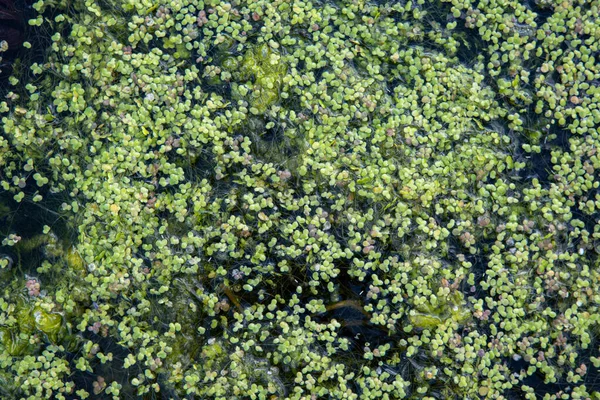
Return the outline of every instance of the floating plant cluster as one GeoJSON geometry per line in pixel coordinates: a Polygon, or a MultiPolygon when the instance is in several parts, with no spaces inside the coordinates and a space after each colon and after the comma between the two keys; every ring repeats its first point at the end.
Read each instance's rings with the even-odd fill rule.
{"type": "Polygon", "coordinates": [[[438,1],[312,0],[38,0],[29,26],[47,34],[50,45],[34,63],[17,62],[0,94],[0,399],[14,399],[600,399],[600,177],[600,0],[442,0],[438,1]]]}

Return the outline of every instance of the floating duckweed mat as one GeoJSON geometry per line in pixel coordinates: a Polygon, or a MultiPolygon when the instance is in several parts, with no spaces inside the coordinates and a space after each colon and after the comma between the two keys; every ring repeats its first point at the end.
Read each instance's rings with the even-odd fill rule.
{"type": "Polygon", "coordinates": [[[600,228],[599,221],[600,73],[600,2],[595,0],[528,1],[208,0],[39,0],[29,25],[46,31],[51,41],[44,56],[26,66],[28,43],[0,100],[0,399],[600,399],[600,228]]]}

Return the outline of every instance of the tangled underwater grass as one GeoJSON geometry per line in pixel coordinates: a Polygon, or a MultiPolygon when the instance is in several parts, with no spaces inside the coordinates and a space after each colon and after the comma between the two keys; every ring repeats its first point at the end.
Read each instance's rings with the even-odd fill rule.
{"type": "Polygon", "coordinates": [[[444,0],[440,1],[296,0],[170,0],[38,0],[28,25],[51,38],[42,60],[26,63],[28,42],[0,99],[0,228],[0,399],[159,399],[600,399],[600,249],[598,153],[600,142],[600,2],[596,0],[444,0]]]}

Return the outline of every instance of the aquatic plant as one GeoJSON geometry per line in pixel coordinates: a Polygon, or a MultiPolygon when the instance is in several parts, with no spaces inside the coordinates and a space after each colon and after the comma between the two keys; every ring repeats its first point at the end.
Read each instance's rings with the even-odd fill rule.
{"type": "Polygon", "coordinates": [[[49,45],[42,59],[25,66],[18,63],[0,100],[0,234],[0,398],[278,398],[303,399],[598,398],[600,392],[593,382],[600,366],[598,294],[598,156],[598,1],[538,2],[447,0],[437,2],[395,1],[174,0],[162,3],[127,0],[73,2],[39,0],[29,24],[47,30],[49,45]]]}

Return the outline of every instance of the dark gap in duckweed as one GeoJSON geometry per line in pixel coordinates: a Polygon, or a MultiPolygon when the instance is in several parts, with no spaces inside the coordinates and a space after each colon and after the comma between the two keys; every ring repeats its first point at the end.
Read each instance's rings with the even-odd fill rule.
{"type": "MultiPolygon", "coordinates": [[[[489,61],[489,57],[484,51],[486,46],[484,41],[478,33],[473,29],[465,27],[465,16],[464,12],[457,18],[452,15],[451,4],[447,2],[431,2],[422,6],[428,13],[428,17],[433,15],[433,20],[429,21],[432,31],[442,30],[446,31],[446,24],[456,22],[456,28],[449,33],[459,44],[455,55],[460,63],[471,68],[477,61],[479,56],[483,56],[484,65],[489,61]]],[[[444,50],[442,45],[430,44],[432,48],[441,52],[444,50]]],[[[496,80],[486,76],[486,83],[492,83],[496,80]]]]}
{"type": "Polygon", "coordinates": [[[594,392],[600,390],[600,367],[595,367],[592,358],[596,359],[600,358],[600,339],[599,335],[600,333],[597,329],[589,333],[592,339],[590,344],[588,345],[588,349],[581,349],[578,353],[578,358],[581,362],[587,366],[587,371],[583,378],[583,383],[594,392]]]}
{"type": "MultiPolygon", "coordinates": [[[[232,273],[230,281],[230,288],[238,301],[243,308],[248,307],[258,303],[267,304],[273,299],[279,298],[286,298],[296,292],[297,287],[302,287],[306,289],[306,282],[308,282],[308,269],[304,260],[300,259],[292,260],[289,272],[284,274],[276,273],[258,273],[261,277],[261,282],[258,287],[260,290],[249,292],[242,289],[243,281],[238,283],[232,273]]],[[[227,258],[227,254],[221,253],[224,257],[214,266],[227,266],[227,270],[231,271],[245,267],[252,267],[253,264],[244,260],[232,260],[227,258]]],[[[278,259],[274,257],[266,260],[262,265],[275,265],[278,259]]],[[[223,292],[221,298],[227,297],[225,293],[222,289],[224,284],[220,281],[213,284],[223,292]]],[[[294,311],[286,305],[282,309],[288,311],[294,311]]],[[[304,292],[299,298],[304,298],[309,295],[304,292]]]]}
{"type": "Polygon", "coordinates": [[[231,84],[226,82],[215,82],[217,83],[208,82],[204,80],[200,86],[205,93],[215,93],[223,97],[226,101],[231,101],[232,97],[232,93],[231,84]]]}
{"type": "MultiPolygon", "coordinates": [[[[12,233],[20,236],[23,242],[42,234],[43,226],[48,225],[61,238],[65,239],[61,246],[71,245],[75,239],[76,233],[66,223],[66,214],[60,211],[60,205],[64,199],[62,195],[50,192],[48,186],[38,187],[33,177],[35,171],[21,178],[19,185],[23,185],[24,199],[21,203],[17,203],[8,192],[2,191],[0,195],[0,233],[6,236],[12,233]],[[41,202],[35,202],[31,199],[38,193],[44,197],[41,202]]],[[[23,47],[9,49],[8,52],[0,53],[1,62],[0,69],[0,99],[4,100],[7,93],[12,91],[22,96],[30,97],[30,93],[25,90],[25,83],[37,81],[29,67],[34,63],[43,64],[46,60],[46,50],[52,42],[50,37],[52,33],[44,26],[30,26],[27,21],[36,17],[38,13],[33,8],[34,0],[18,0],[13,2],[9,1],[14,6],[20,21],[12,21],[2,20],[3,28],[17,28],[22,31],[22,39],[30,43],[31,47],[28,51],[23,51],[23,47]],[[9,76],[14,76],[21,82],[15,86],[9,84],[9,76]]],[[[0,246],[0,252],[10,256],[14,264],[12,274],[25,273],[36,275],[36,269],[45,256],[41,247],[28,252],[20,252],[18,246],[0,246]]],[[[43,18],[54,18],[58,12],[50,9],[44,12],[43,18]]],[[[37,171],[51,170],[44,159],[37,171]]],[[[34,153],[43,159],[44,149],[34,149],[34,153]]],[[[66,23],[62,30],[63,34],[69,30],[70,26],[66,23]]]]}
{"type": "MultiPolygon", "coordinates": [[[[105,354],[112,353],[114,359],[103,364],[97,360],[91,362],[94,372],[82,371],[76,368],[76,360],[83,355],[80,353],[67,353],[66,359],[70,362],[74,372],[71,376],[71,380],[79,387],[84,388],[92,395],[88,398],[96,400],[108,400],[114,398],[103,391],[99,393],[94,393],[94,384],[99,378],[103,378],[106,383],[117,382],[122,385],[122,390],[120,399],[138,399],[137,390],[130,382],[131,378],[144,373],[138,362],[127,369],[123,368],[123,360],[130,354],[129,350],[119,344],[110,336],[105,337],[91,332],[85,332],[80,336],[86,340],[90,340],[95,344],[99,346],[99,351],[105,354]]],[[[74,397],[66,397],[74,400],[79,398],[74,397]]]]}
{"type": "Polygon", "coordinates": [[[330,319],[335,319],[342,323],[342,328],[338,333],[340,337],[348,339],[352,345],[350,352],[354,351],[360,354],[368,343],[373,348],[377,347],[381,345],[390,344],[394,347],[397,345],[398,340],[405,336],[401,329],[394,332],[389,331],[386,327],[373,324],[364,310],[364,305],[362,300],[369,287],[368,282],[358,280],[347,273],[350,267],[348,260],[343,259],[338,261],[338,265],[340,272],[337,277],[339,283],[337,296],[338,300],[329,305],[342,304],[342,307],[335,308],[322,314],[318,317],[321,322],[325,322],[330,319]]]}
{"type": "MultiPolygon", "coordinates": [[[[587,374],[585,375],[583,383],[588,387],[589,387],[591,391],[600,391],[600,368],[596,368],[590,360],[584,356],[584,360],[587,361],[586,365],[589,365],[587,374]]],[[[590,354],[596,358],[600,358],[600,352],[598,349],[600,346],[596,341],[596,345],[590,354]]]]}
{"type": "Polygon", "coordinates": [[[41,261],[47,258],[43,246],[37,246],[29,250],[21,250],[23,243],[42,236],[44,226],[49,226],[60,239],[59,246],[65,248],[72,245],[77,236],[73,229],[67,225],[66,219],[60,209],[63,198],[61,194],[51,194],[42,189],[44,193],[44,200],[38,204],[30,200],[33,195],[27,195],[26,200],[17,204],[7,191],[0,193],[0,232],[4,237],[14,233],[22,239],[14,246],[0,245],[0,252],[9,255],[14,262],[15,272],[17,266],[22,268],[22,272],[35,275],[35,271],[41,261]]]}
{"type": "Polygon", "coordinates": [[[268,123],[275,124],[269,128],[265,128],[264,132],[259,135],[262,140],[273,143],[280,143],[290,141],[285,134],[285,127],[280,121],[276,120],[268,119],[268,123]]]}
{"type": "Polygon", "coordinates": [[[38,207],[33,203],[16,203],[6,191],[0,194],[0,207],[2,207],[0,217],[0,232],[6,236],[10,233],[16,233],[25,238],[29,238],[41,232],[44,225],[56,221],[56,215],[49,215],[50,213],[38,207]]]}
{"type": "Polygon", "coordinates": [[[530,180],[534,178],[538,179],[543,188],[548,188],[550,185],[552,180],[550,179],[552,175],[552,164],[550,163],[551,153],[552,149],[548,146],[543,146],[540,153],[527,153],[521,152],[520,158],[526,162],[526,168],[524,168],[520,171],[519,176],[524,179],[524,182],[530,182],[530,180]]]}
{"type": "MultiPolygon", "coordinates": [[[[53,33],[49,31],[45,25],[39,26],[33,26],[28,24],[29,19],[33,19],[40,14],[32,7],[37,2],[34,0],[16,0],[14,3],[17,12],[21,17],[22,22],[20,26],[23,32],[22,38],[31,44],[31,48],[24,51],[22,46],[16,49],[10,49],[5,53],[0,53],[0,85],[0,98],[4,99],[6,93],[12,91],[27,96],[31,95],[25,89],[25,84],[36,79],[29,67],[34,63],[43,64],[46,60],[46,52],[48,48],[52,43],[51,37],[53,33]],[[20,82],[17,86],[10,85],[8,79],[11,75],[18,78],[20,82]]],[[[44,18],[53,19],[58,15],[58,11],[49,8],[42,14],[44,18]]],[[[70,30],[70,24],[64,23],[63,28],[60,32],[63,36],[70,30]]],[[[7,22],[3,19],[2,23],[3,25],[7,22]]]]}
{"type": "Polygon", "coordinates": [[[501,394],[506,397],[507,400],[522,400],[525,393],[519,388],[513,388],[506,390],[501,394]]]}
{"type": "Polygon", "coordinates": [[[23,41],[25,40],[25,28],[26,22],[23,17],[23,4],[18,3],[11,0],[0,5],[0,36],[0,40],[6,41],[9,46],[6,52],[0,52],[0,94],[4,94],[4,92],[8,87],[8,78],[11,74],[13,69],[13,64],[19,55],[23,41]]]}
{"type": "Polygon", "coordinates": [[[306,64],[305,60],[301,59],[297,61],[296,69],[297,67],[298,71],[302,71],[305,70],[306,66],[306,64]]]}
{"type": "MultiPolygon", "coordinates": [[[[453,258],[447,261],[451,262],[455,262],[457,254],[461,254],[464,259],[472,264],[469,273],[473,273],[474,277],[474,285],[470,285],[467,278],[463,279],[460,286],[466,298],[472,297],[476,300],[480,299],[484,300],[487,294],[485,290],[481,288],[481,283],[485,278],[486,272],[488,268],[489,258],[484,254],[488,254],[489,249],[494,243],[494,239],[491,237],[477,244],[477,250],[474,255],[467,251],[458,252],[456,251],[451,251],[453,258]]],[[[459,249],[460,244],[454,239],[455,243],[453,247],[459,249]]]]}
{"type": "Polygon", "coordinates": [[[319,82],[320,81],[322,77],[324,72],[329,68],[327,67],[322,67],[315,69],[311,70],[312,73],[314,77],[315,82],[319,82]]]}
{"type": "Polygon", "coordinates": [[[284,135],[285,130],[280,123],[275,123],[275,127],[258,131],[252,131],[248,132],[252,143],[250,148],[252,149],[251,154],[258,161],[269,163],[273,163],[275,167],[280,170],[287,170],[294,174],[300,162],[299,158],[301,154],[301,147],[298,139],[291,139],[284,135]]]}
{"type": "Polygon", "coordinates": [[[552,15],[552,7],[548,5],[541,5],[541,0],[525,0],[524,5],[525,3],[526,7],[533,11],[537,14],[536,22],[538,22],[538,26],[542,26],[552,15]]]}
{"type": "MultiPolygon", "coordinates": [[[[482,60],[485,66],[489,61],[489,56],[484,51],[485,47],[485,43],[479,35],[474,35],[473,30],[466,27],[461,19],[453,19],[453,21],[459,22],[456,29],[459,33],[459,46],[456,53],[456,56],[461,64],[471,67],[477,62],[478,58],[472,56],[475,54],[483,56],[482,60]]],[[[491,78],[487,77],[486,81],[488,84],[492,82],[491,78]]]]}
{"type": "MultiPolygon", "coordinates": [[[[0,90],[7,84],[5,82],[12,72],[12,65],[19,54],[19,48],[22,44],[23,38],[23,23],[18,20],[0,20],[1,25],[0,28],[0,39],[5,40],[9,45],[8,50],[2,53],[2,58],[0,62],[0,90]]],[[[0,9],[0,13],[4,10],[0,9]]]]}
{"type": "Polygon", "coordinates": [[[350,318],[348,314],[344,315],[340,314],[339,320],[343,321],[342,327],[338,332],[339,337],[348,339],[353,347],[348,351],[357,354],[361,354],[367,344],[373,348],[390,343],[393,348],[401,337],[399,334],[389,335],[384,328],[376,326],[359,318],[359,313],[354,310],[353,312],[357,314],[355,319],[350,318]]]}
{"type": "MultiPolygon", "coordinates": [[[[564,380],[553,383],[546,383],[544,374],[537,370],[536,372],[526,377],[520,381],[525,385],[533,388],[536,398],[542,398],[546,395],[552,395],[561,392],[570,392],[572,384],[564,380]]],[[[523,358],[516,360],[510,357],[506,357],[504,362],[507,366],[511,373],[519,375],[522,371],[526,371],[532,365],[523,358]]],[[[521,396],[525,395],[526,392],[518,389],[512,389],[521,392],[521,396]]]]}
{"type": "MultiPolygon", "coordinates": [[[[594,233],[596,225],[598,224],[600,217],[600,213],[596,212],[590,215],[585,213],[580,209],[578,208],[579,204],[575,204],[570,208],[574,218],[580,220],[585,224],[584,229],[591,234],[594,233]]],[[[587,254],[589,255],[589,251],[587,254]]]]}
{"type": "Polygon", "coordinates": [[[381,368],[385,371],[391,372],[392,371],[401,375],[409,384],[407,392],[407,397],[414,396],[419,396],[417,389],[421,384],[426,383],[432,388],[432,394],[434,398],[442,400],[453,399],[457,400],[461,399],[459,394],[461,391],[453,382],[449,381],[445,382],[432,380],[426,381],[417,378],[426,366],[436,364],[436,360],[431,357],[424,352],[420,352],[410,357],[403,351],[400,356],[400,362],[395,368],[381,368]],[[454,396],[448,394],[454,392],[454,396]]]}
{"type": "Polygon", "coordinates": [[[508,134],[511,138],[511,144],[510,148],[514,162],[525,162],[525,167],[517,171],[516,174],[521,180],[521,184],[525,185],[530,183],[533,178],[537,178],[543,188],[549,188],[553,180],[553,165],[551,162],[551,152],[557,148],[564,150],[569,150],[569,140],[570,134],[565,130],[553,124],[549,129],[545,127],[545,123],[541,122],[539,117],[533,110],[533,105],[526,114],[525,112],[526,121],[530,121],[530,124],[524,128],[525,132],[533,132],[529,136],[525,133],[517,134],[509,127],[507,120],[496,120],[485,125],[485,128],[494,131],[504,134],[508,134]],[[541,150],[539,153],[534,151],[526,152],[523,148],[523,144],[532,145],[539,145],[541,150]]]}
{"type": "Polygon", "coordinates": [[[212,148],[210,145],[197,150],[197,153],[193,159],[187,159],[187,165],[184,165],[184,170],[189,178],[194,181],[200,181],[204,179],[211,181],[215,173],[215,169],[218,164],[212,148]]]}

